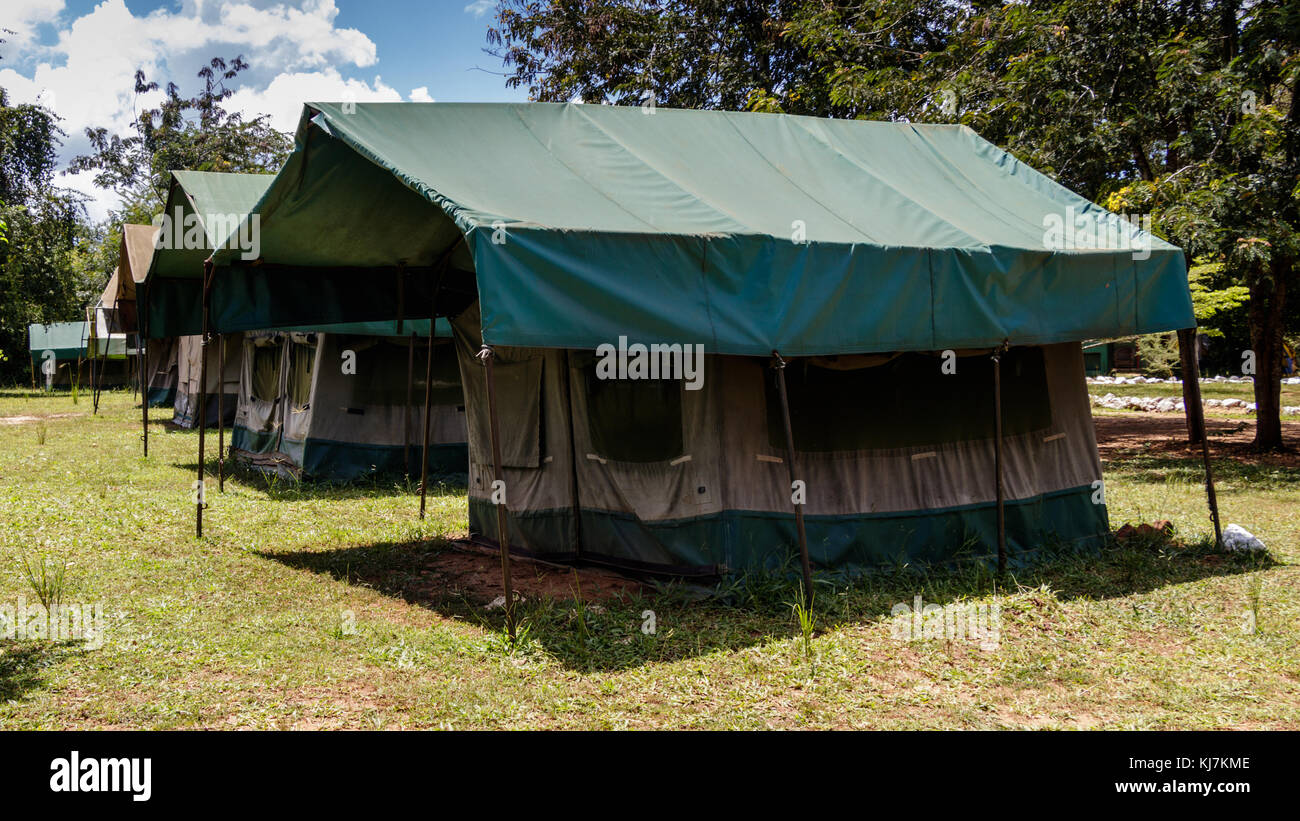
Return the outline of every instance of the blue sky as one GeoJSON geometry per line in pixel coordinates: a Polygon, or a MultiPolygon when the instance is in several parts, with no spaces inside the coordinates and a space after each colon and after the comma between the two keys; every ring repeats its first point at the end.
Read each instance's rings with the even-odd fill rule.
{"type": "MultiPolygon", "coordinates": [[[[84,128],[97,125],[127,134],[136,109],[154,101],[134,99],[131,77],[138,67],[159,82],[176,81],[184,92],[193,92],[196,72],[210,57],[242,54],[252,67],[241,76],[230,105],[248,114],[269,114],[277,127],[292,131],[303,102],[310,100],[525,101],[526,90],[506,89],[501,62],[483,51],[495,3],[482,0],[189,0],[178,2],[136,0],[2,0],[0,27],[16,30],[0,48],[0,84],[14,102],[40,102],[58,113],[69,136],[62,156],[65,160],[85,150],[84,128]]],[[[101,219],[117,201],[83,174],[63,176],[63,183],[89,194],[91,215],[101,219]]]]}

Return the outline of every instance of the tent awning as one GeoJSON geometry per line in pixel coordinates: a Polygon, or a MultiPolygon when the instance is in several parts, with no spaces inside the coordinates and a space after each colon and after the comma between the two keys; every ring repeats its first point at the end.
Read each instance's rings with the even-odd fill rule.
{"type": "Polygon", "coordinates": [[[218,328],[236,330],[276,321],[273,295],[294,295],[299,318],[308,307],[323,319],[343,321],[393,316],[394,290],[386,277],[366,277],[365,269],[433,266],[450,251],[452,268],[474,271],[485,343],[589,349],[625,336],[640,342],[699,343],[716,353],[808,355],[1062,342],[1193,326],[1183,252],[1059,186],[962,126],[832,120],[796,116],[564,104],[310,104],[304,110],[293,154],[260,201],[262,267],[241,264],[237,251],[217,251],[213,259],[222,269],[213,297],[218,328]]]}

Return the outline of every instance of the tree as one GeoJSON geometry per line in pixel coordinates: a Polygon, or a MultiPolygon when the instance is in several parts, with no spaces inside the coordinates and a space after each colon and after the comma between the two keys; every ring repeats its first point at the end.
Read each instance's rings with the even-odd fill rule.
{"type": "Polygon", "coordinates": [[[507,0],[498,6],[496,23],[487,34],[492,50],[510,69],[506,82],[509,87],[527,87],[532,100],[567,101],[576,97],[588,102],[641,105],[653,95],[654,104],[672,107],[740,109],[753,105],[750,97],[760,93],[792,113],[816,113],[825,106],[825,82],[803,47],[783,33],[800,3],[793,0],[730,2],[723,0],[507,0]]]}
{"type": "Polygon", "coordinates": [[[83,262],[89,239],[79,195],[52,185],[61,133],[54,115],[38,105],[10,105],[5,91],[0,88],[0,220],[5,238],[0,243],[0,354],[0,374],[6,379],[19,378],[30,364],[27,357],[13,354],[26,348],[27,326],[34,322],[49,322],[78,317],[95,287],[95,275],[89,274],[83,262]]]}
{"type": "Polygon", "coordinates": [[[640,2],[636,0],[515,0],[501,4],[490,40],[513,72],[507,83],[527,85],[536,99],[564,99],[573,92],[622,103],[654,64],[656,93],[674,105],[896,120],[962,122],[1067,187],[1117,212],[1150,214],[1156,232],[1182,246],[1192,258],[1223,264],[1228,284],[1245,288],[1256,373],[1257,448],[1282,447],[1280,412],[1281,344],[1288,316],[1287,295],[1296,286],[1300,222],[1300,114],[1293,102],[1300,70],[1300,6],[1292,0],[822,0],[780,3],[640,2]],[[734,21],[753,14],[778,31],[760,48],[746,49],[732,40],[753,36],[734,21]],[[650,59],[680,43],[693,44],[679,73],[650,59]]]}
{"type": "MultiPolygon", "coordinates": [[[[293,144],[289,136],[275,130],[263,114],[246,121],[240,113],[227,111],[223,105],[232,93],[231,82],[249,66],[240,55],[230,61],[215,57],[196,74],[203,86],[193,97],[183,97],[176,83],[167,84],[162,101],[157,107],[140,111],[134,122],[134,133],[123,138],[103,127],[87,128],[85,133],[93,152],[73,159],[66,172],[95,171],[94,183],[121,196],[124,211],[137,219],[150,217],[165,208],[171,170],[192,170],[249,173],[279,170],[293,144]]],[[[158,84],[149,80],[142,70],[135,73],[134,92],[138,101],[141,96],[159,90],[158,84]]]]}

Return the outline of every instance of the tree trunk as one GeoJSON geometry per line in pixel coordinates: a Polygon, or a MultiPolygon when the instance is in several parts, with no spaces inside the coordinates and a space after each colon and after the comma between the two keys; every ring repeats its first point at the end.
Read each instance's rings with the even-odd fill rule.
{"type": "Polygon", "coordinates": [[[1256,276],[1251,285],[1249,316],[1252,348],[1255,356],[1254,392],[1256,405],[1256,433],[1254,445],[1257,450],[1278,450],[1283,447],[1280,402],[1281,394],[1283,329],[1282,314],[1285,303],[1287,279],[1290,274],[1291,259],[1278,257],[1272,264],[1271,277],[1256,276]]]}

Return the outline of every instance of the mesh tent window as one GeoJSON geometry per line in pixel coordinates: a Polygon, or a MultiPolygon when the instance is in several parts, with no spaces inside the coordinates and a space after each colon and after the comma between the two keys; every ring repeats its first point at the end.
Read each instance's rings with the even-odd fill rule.
{"type": "MultiPolygon", "coordinates": [[[[988,355],[958,357],[955,373],[943,373],[943,358],[937,354],[906,353],[874,367],[843,369],[821,366],[809,359],[791,360],[786,373],[794,442],[800,452],[825,452],[884,449],[936,445],[994,437],[994,408],[992,362],[988,355]]],[[[1041,347],[1012,348],[1002,357],[1002,390],[1004,435],[1015,435],[1050,428],[1052,417],[1044,358],[1041,347]]],[[[774,378],[766,379],[768,444],[781,451],[786,445],[779,395],[774,378]]]]}
{"type": "MultiPolygon", "coordinates": [[[[395,339],[362,340],[358,338],[342,345],[356,352],[356,373],[349,378],[349,405],[353,407],[404,406],[407,402],[408,360],[408,341],[395,339]]],[[[463,393],[455,351],[449,339],[436,340],[434,353],[432,405],[463,405],[463,393]]],[[[417,339],[414,368],[411,375],[413,406],[423,406],[425,393],[427,358],[427,339],[417,339]]]]}
{"type": "Polygon", "coordinates": [[[288,387],[289,398],[294,411],[301,411],[307,409],[310,403],[316,347],[316,336],[310,334],[300,338],[291,339],[288,387]]]}
{"type": "Polygon", "coordinates": [[[269,340],[263,343],[253,345],[251,392],[253,397],[259,401],[272,402],[278,398],[281,372],[283,344],[282,340],[269,340]]]}
{"type": "Polygon", "coordinates": [[[669,461],[684,454],[681,381],[673,379],[602,379],[597,375],[595,359],[583,367],[587,404],[587,422],[592,447],[598,456],[617,461],[644,463],[669,461]]]}

